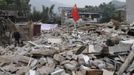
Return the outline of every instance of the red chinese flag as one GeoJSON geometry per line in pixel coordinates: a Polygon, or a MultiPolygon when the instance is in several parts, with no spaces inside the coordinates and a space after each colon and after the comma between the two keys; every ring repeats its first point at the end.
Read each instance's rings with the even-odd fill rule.
{"type": "Polygon", "coordinates": [[[71,13],[73,18],[76,23],[77,19],[78,21],[80,17],[79,16],[78,9],[76,5],[75,3],[75,5],[72,9],[71,13]]]}

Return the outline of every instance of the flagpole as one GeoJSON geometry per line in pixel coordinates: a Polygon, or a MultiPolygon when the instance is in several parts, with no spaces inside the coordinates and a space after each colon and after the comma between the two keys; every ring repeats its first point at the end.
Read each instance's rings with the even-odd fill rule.
{"type": "MultiPolygon", "coordinates": [[[[67,26],[67,33],[69,33],[69,24],[67,23],[66,22],[67,26]]],[[[65,19],[67,21],[68,20],[67,15],[65,19]]]]}
{"type": "Polygon", "coordinates": [[[78,33],[77,30],[77,22],[74,22],[74,30],[76,34],[78,33]]]}
{"type": "Polygon", "coordinates": [[[67,26],[67,33],[69,33],[69,23],[67,26]]]}
{"type": "Polygon", "coordinates": [[[66,12],[64,15],[65,15],[65,21],[67,21],[66,25],[67,23],[67,33],[69,33],[69,25],[67,19],[68,21],[68,17],[66,12]]]}

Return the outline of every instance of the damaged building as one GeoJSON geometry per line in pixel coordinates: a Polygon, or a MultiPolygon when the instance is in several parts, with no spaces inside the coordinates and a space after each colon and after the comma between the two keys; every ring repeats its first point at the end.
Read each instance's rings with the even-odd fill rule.
{"type": "Polygon", "coordinates": [[[0,7],[0,17],[10,18],[13,22],[23,21],[27,21],[28,19],[28,18],[30,11],[30,5],[29,4],[30,0],[17,0],[19,1],[13,0],[9,1],[5,1],[5,4],[2,4],[2,2],[3,0],[0,1],[1,2],[0,7]],[[20,4],[22,3],[25,5],[20,4]]]}
{"type": "Polygon", "coordinates": [[[126,5],[127,17],[127,21],[129,24],[133,22],[134,20],[134,7],[133,9],[134,0],[126,0],[126,5]]]}
{"type": "MultiPolygon", "coordinates": [[[[29,37],[28,40],[24,40],[22,46],[14,46],[14,44],[8,45],[4,47],[0,45],[0,75],[133,75],[134,73],[134,61],[133,63],[134,55],[134,37],[127,34],[129,30],[128,25],[123,23],[123,24],[117,21],[113,20],[107,23],[97,23],[100,17],[101,17],[100,14],[96,13],[87,13],[79,12],[80,17],[84,20],[90,20],[90,22],[94,22],[88,25],[84,24],[85,25],[78,25],[77,27],[77,31],[74,30],[76,26],[71,26],[69,27],[65,25],[58,26],[58,24],[48,24],[37,22],[32,22],[32,21],[20,23],[15,23],[15,24],[9,19],[3,20],[8,24],[9,28],[13,28],[13,26],[18,29],[20,33],[26,33],[21,35],[25,37],[25,38],[29,37]],[[69,28],[70,32],[66,32],[69,28]]],[[[62,14],[63,12],[63,17],[65,17],[72,18],[71,13],[71,8],[60,8],[61,12],[62,14]]],[[[8,15],[2,14],[1,13],[1,17],[6,17],[12,13],[8,11],[8,15]]],[[[11,16],[16,16],[16,12],[11,16]]],[[[12,32],[16,29],[11,29],[12,32]]],[[[83,9],[84,8],[80,8],[79,10],[83,9]]],[[[4,12],[3,9],[2,12],[4,12]]]]}

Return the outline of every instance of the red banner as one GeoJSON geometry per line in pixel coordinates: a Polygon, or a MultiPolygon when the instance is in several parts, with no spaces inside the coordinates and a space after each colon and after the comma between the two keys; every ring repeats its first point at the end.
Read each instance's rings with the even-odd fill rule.
{"type": "Polygon", "coordinates": [[[76,5],[75,3],[75,5],[72,9],[72,12],[71,13],[73,18],[75,22],[79,20],[80,17],[79,16],[78,9],[76,5]]]}

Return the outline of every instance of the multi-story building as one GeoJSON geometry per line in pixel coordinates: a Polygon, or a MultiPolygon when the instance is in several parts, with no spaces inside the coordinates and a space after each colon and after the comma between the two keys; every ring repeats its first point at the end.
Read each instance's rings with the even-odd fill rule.
{"type": "Polygon", "coordinates": [[[130,23],[134,22],[134,0],[126,0],[126,16],[127,14],[126,19],[129,24],[130,23]]]}

